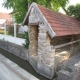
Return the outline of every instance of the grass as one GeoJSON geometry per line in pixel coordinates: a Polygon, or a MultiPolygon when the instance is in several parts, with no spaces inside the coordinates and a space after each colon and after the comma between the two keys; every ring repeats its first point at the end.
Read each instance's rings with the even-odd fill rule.
{"type": "Polygon", "coordinates": [[[25,35],[23,34],[17,34],[17,37],[22,38],[24,38],[25,40],[25,35]]]}
{"type": "Polygon", "coordinates": [[[2,29],[0,29],[0,34],[4,34],[4,30],[2,29]]]}
{"type": "MultiPolygon", "coordinates": [[[[4,30],[2,29],[0,29],[0,34],[4,34],[4,30]]],[[[8,36],[8,31],[6,33],[8,36]]]]}

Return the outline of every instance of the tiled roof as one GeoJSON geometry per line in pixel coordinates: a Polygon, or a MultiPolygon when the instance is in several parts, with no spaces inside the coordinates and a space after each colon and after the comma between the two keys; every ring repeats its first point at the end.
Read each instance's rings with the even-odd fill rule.
{"type": "Polygon", "coordinates": [[[51,26],[53,30],[56,34],[56,36],[60,36],[71,35],[80,34],[80,21],[79,21],[76,19],[65,15],[54,11],[52,11],[44,7],[37,4],[40,10],[48,22],[51,26]]]}
{"type": "Polygon", "coordinates": [[[6,19],[7,21],[7,25],[10,25],[10,20],[11,22],[10,15],[8,13],[4,13],[0,12],[0,19],[6,19]]]}

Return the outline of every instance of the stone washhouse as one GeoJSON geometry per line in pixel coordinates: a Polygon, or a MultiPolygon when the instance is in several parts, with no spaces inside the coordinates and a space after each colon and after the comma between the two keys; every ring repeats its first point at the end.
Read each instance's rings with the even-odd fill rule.
{"type": "Polygon", "coordinates": [[[29,29],[29,39],[30,43],[29,44],[29,61],[30,63],[38,73],[50,79],[55,75],[56,69],[59,63],[66,59],[72,54],[77,52],[80,48],[80,21],[79,21],[76,19],[62,14],[54,11],[52,11],[48,9],[33,2],[30,6],[28,11],[26,15],[22,24],[25,25],[27,25],[29,29]]]}

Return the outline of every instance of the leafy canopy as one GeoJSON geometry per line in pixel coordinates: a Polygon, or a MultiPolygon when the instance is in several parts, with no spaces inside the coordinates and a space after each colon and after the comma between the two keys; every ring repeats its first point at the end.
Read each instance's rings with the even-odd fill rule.
{"type": "Polygon", "coordinates": [[[62,7],[67,14],[65,7],[68,2],[68,0],[4,0],[3,6],[6,8],[12,8],[13,10],[13,12],[15,12],[14,16],[16,20],[17,23],[21,23],[23,20],[25,16],[28,9],[28,3],[32,4],[30,3],[35,2],[48,8],[54,10],[59,11],[59,8],[62,7]]]}
{"type": "Polygon", "coordinates": [[[80,19],[80,4],[75,4],[77,5],[70,5],[67,10],[70,16],[72,16],[78,19],[79,21],[80,19]]]}

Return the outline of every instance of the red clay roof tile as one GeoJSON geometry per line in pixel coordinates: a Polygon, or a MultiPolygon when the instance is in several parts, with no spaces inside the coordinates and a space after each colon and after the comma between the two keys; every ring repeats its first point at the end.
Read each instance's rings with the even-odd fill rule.
{"type": "Polygon", "coordinates": [[[8,13],[4,13],[0,12],[0,19],[6,19],[7,21],[7,25],[10,25],[11,19],[9,14],[8,13]]]}
{"type": "Polygon", "coordinates": [[[51,26],[53,30],[56,34],[56,36],[62,36],[69,35],[80,34],[80,21],[79,21],[76,19],[62,14],[54,11],[52,11],[44,7],[37,4],[42,13],[45,17],[51,26]]]}

